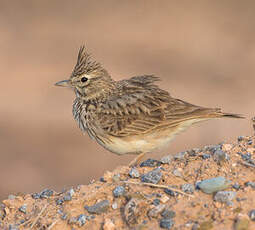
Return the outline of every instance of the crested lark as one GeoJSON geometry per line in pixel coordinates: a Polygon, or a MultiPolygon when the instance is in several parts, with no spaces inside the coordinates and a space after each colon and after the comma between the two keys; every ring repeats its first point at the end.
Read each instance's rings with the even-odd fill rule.
{"type": "Polygon", "coordinates": [[[232,118],[244,118],[238,114],[224,113],[218,108],[206,108],[194,105],[179,99],[171,97],[169,93],[159,88],[155,83],[160,78],[150,75],[136,76],[126,80],[114,81],[105,69],[97,61],[91,61],[91,57],[85,50],[84,45],[79,49],[78,59],[70,78],[56,83],[57,86],[64,86],[72,88],[76,95],[73,105],[73,115],[79,126],[83,132],[87,132],[90,137],[95,140],[101,145],[108,150],[119,155],[128,154],[139,154],[135,161],[146,153],[166,145],[179,133],[195,123],[213,118],[229,117],[232,118]]]}

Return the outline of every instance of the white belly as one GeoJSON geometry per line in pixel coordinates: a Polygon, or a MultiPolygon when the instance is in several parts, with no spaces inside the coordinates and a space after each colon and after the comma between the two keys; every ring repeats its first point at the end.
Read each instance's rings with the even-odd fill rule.
{"type": "Polygon", "coordinates": [[[202,119],[197,120],[193,119],[195,120],[184,122],[180,127],[174,129],[168,129],[162,130],[159,132],[148,134],[121,138],[115,137],[111,137],[111,143],[103,144],[102,145],[107,149],[110,151],[119,155],[128,154],[135,154],[152,152],[158,149],[160,149],[166,147],[174,138],[177,134],[187,129],[192,124],[202,120],[202,119]]]}

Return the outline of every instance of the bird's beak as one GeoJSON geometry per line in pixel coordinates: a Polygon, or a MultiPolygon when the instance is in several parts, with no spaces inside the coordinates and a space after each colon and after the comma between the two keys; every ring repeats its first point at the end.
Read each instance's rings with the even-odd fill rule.
{"type": "Polygon", "coordinates": [[[55,82],[55,86],[69,87],[70,87],[70,80],[64,80],[60,81],[56,83],[55,82]]]}

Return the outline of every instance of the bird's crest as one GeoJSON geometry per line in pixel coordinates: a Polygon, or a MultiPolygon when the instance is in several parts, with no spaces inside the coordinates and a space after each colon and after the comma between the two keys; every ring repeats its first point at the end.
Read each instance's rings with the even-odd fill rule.
{"type": "Polygon", "coordinates": [[[96,71],[100,71],[103,69],[100,63],[95,61],[93,61],[91,60],[91,56],[86,50],[84,45],[82,45],[79,50],[77,61],[77,62],[72,73],[72,77],[78,76],[85,73],[90,73],[96,71]]]}

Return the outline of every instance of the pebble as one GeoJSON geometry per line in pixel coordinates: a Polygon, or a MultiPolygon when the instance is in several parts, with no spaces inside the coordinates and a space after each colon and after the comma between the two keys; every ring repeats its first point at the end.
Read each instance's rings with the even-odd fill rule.
{"type": "Polygon", "coordinates": [[[217,150],[221,150],[222,145],[220,143],[219,145],[209,146],[206,147],[206,149],[210,152],[214,154],[217,150]]]}
{"type": "Polygon", "coordinates": [[[209,194],[222,190],[226,189],[230,184],[231,182],[224,177],[215,177],[217,178],[212,178],[204,180],[197,184],[198,187],[205,193],[209,194]]]}
{"type": "Polygon", "coordinates": [[[84,225],[86,222],[86,216],[83,214],[82,214],[78,216],[77,219],[77,223],[80,227],[84,225]]]}
{"type": "Polygon", "coordinates": [[[64,202],[65,201],[61,198],[60,198],[56,200],[56,204],[58,205],[62,205],[64,202]]]}
{"type": "Polygon", "coordinates": [[[114,210],[118,208],[118,206],[117,202],[114,202],[112,205],[112,209],[114,209],[114,210]]]}
{"type": "Polygon", "coordinates": [[[178,159],[179,160],[184,159],[185,155],[187,155],[188,152],[186,151],[182,152],[180,152],[174,155],[174,159],[178,159]]]}
{"type": "Polygon", "coordinates": [[[153,200],[152,204],[155,206],[159,205],[160,203],[160,199],[157,198],[153,200]]]}
{"type": "Polygon", "coordinates": [[[166,219],[170,219],[175,217],[176,215],[177,214],[173,211],[169,209],[165,209],[161,214],[161,216],[165,218],[166,219]]]}
{"type": "Polygon", "coordinates": [[[255,182],[248,181],[250,182],[246,182],[245,185],[246,186],[248,186],[254,189],[255,189],[255,182]]]}
{"type": "Polygon", "coordinates": [[[66,213],[62,215],[61,214],[61,219],[64,220],[66,220],[68,215],[66,213]]]}
{"type": "Polygon", "coordinates": [[[219,163],[221,162],[228,161],[230,158],[228,154],[220,149],[215,151],[213,156],[215,161],[219,162],[219,163]]]}
{"type": "Polygon", "coordinates": [[[19,207],[19,211],[25,214],[26,214],[27,208],[27,204],[25,204],[19,207]]]}
{"type": "Polygon", "coordinates": [[[183,184],[181,187],[182,191],[186,193],[193,194],[195,189],[193,184],[183,184]]]}
{"type": "Polygon", "coordinates": [[[251,153],[248,153],[244,154],[239,152],[237,153],[240,154],[241,158],[245,161],[247,161],[251,160],[251,153]]]}
{"type": "Polygon", "coordinates": [[[252,221],[255,221],[255,209],[254,209],[249,212],[249,216],[252,221]]]}
{"type": "Polygon", "coordinates": [[[148,216],[149,217],[156,218],[159,214],[160,213],[165,209],[165,205],[163,204],[159,204],[161,205],[158,205],[150,210],[149,209],[148,216]]]}
{"type": "Polygon", "coordinates": [[[109,200],[104,200],[102,201],[101,201],[91,206],[85,206],[84,208],[91,214],[100,214],[106,212],[108,209],[110,204],[109,200]]]}
{"type": "Polygon", "coordinates": [[[173,159],[173,156],[172,155],[168,155],[163,157],[160,159],[160,162],[163,164],[170,164],[173,159]]]}
{"type": "Polygon", "coordinates": [[[203,154],[202,157],[204,159],[208,159],[212,156],[209,154],[203,154]]]}
{"type": "Polygon", "coordinates": [[[162,174],[160,168],[157,168],[145,174],[141,175],[141,181],[143,182],[157,184],[160,180],[162,176],[162,174]]]}
{"type": "Polygon", "coordinates": [[[169,195],[175,197],[176,197],[180,194],[179,193],[174,191],[169,188],[170,189],[165,188],[167,189],[164,189],[164,192],[169,195]]]}
{"type": "Polygon", "coordinates": [[[35,199],[39,199],[40,197],[40,193],[34,193],[33,195],[32,193],[32,198],[35,199]]]}
{"type": "Polygon", "coordinates": [[[124,195],[125,191],[125,188],[122,186],[118,186],[114,188],[113,193],[114,197],[116,197],[116,198],[124,195]]]}
{"type": "Polygon", "coordinates": [[[243,136],[239,136],[237,140],[239,141],[237,142],[240,142],[244,140],[246,138],[243,136]]]}
{"type": "Polygon", "coordinates": [[[157,160],[153,159],[150,159],[150,158],[146,160],[140,164],[140,167],[157,167],[161,165],[161,162],[157,160]]]}
{"type": "Polygon", "coordinates": [[[234,189],[239,190],[241,186],[240,186],[238,182],[235,182],[232,186],[234,189]]]}
{"type": "Polygon", "coordinates": [[[216,193],[214,197],[214,200],[218,202],[230,204],[233,199],[235,198],[236,194],[236,192],[232,191],[220,191],[216,193]]]}
{"type": "Polygon", "coordinates": [[[171,229],[173,227],[174,223],[173,219],[164,219],[164,218],[160,220],[160,227],[166,229],[171,229]]]}
{"type": "Polygon", "coordinates": [[[120,180],[120,174],[115,174],[114,176],[113,174],[112,180],[115,182],[119,182],[120,180]]]}
{"type": "Polygon", "coordinates": [[[129,176],[132,178],[139,178],[140,177],[140,173],[139,172],[136,168],[132,168],[129,172],[129,176]]]}
{"type": "Polygon", "coordinates": [[[182,173],[180,169],[175,169],[174,168],[173,173],[176,177],[182,177],[182,173]]]}
{"type": "Polygon", "coordinates": [[[47,198],[53,195],[53,190],[49,189],[44,189],[40,194],[40,198],[47,198]]]}
{"type": "Polygon", "coordinates": [[[67,191],[66,195],[63,197],[64,201],[68,201],[72,200],[72,196],[73,196],[75,192],[73,188],[71,188],[71,189],[67,191]]]}

